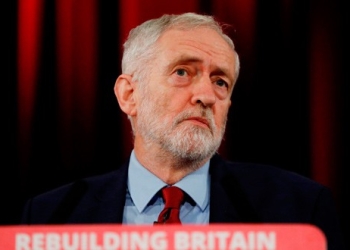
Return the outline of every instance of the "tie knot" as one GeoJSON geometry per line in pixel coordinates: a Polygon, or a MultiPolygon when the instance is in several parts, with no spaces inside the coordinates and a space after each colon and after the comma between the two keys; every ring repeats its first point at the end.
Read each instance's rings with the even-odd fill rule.
{"type": "Polygon", "coordinates": [[[163,198],[165,201],[165,208],[175,208],[179,209],[182,202],[184,198],[184,192],[179,188],[175,186],[171,186],[169,187],[163,188],[162,191],[163,198]]]}

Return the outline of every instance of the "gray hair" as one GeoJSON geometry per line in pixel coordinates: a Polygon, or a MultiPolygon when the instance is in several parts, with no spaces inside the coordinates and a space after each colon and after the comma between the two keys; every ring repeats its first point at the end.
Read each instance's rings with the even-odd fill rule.
{"type": "MultiPolygon", "coordinates": [[[[131,30],[127,39],[123,46],[124,46],[124,51],[122,61],[122,73],[132,75],[134,80],[137,81],[147,78],[147,70],[144,70],[145,66],[152,60],[154,55],[156,55],[156,48],[155,44],[161,35],[166,31],[173,28],[187,30],[199,27],[206,27],[215,30],[230,46],[235,53],[235,47],[233,42],[229,36],[224,33],[222,25],[215,20],[212,16],[193,13],[185,13],[178,15],[164,15],[159,18],[149,20],[131,30]]],[[[239,71],[239,58],[236,52],[236,62],[235,73],[237,79],[239,71]]]]}

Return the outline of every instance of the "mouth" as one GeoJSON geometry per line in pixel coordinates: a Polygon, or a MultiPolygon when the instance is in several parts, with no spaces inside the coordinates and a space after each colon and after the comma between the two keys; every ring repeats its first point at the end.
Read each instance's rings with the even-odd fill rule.
{"type": "Polygon", "coordinates": [[[210,129],[210,124],[208,120],[204,118],[200,117],[191,117],[187,118],[183,121],[187,121],[190,122],[195,125],[206,128],[210,129]]]}

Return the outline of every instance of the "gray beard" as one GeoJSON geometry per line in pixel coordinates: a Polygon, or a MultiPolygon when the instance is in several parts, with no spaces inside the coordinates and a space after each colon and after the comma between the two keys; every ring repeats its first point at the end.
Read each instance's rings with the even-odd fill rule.
{"type": "Polygon", "coordinates": [[[149,101],[145,97],[138,114],[137,126],[137,131],[144,139],[148,147],[155,144],[168,153],[178,161],[180,165],[185,164],[195,165],[206,159],[208,159],[216,153],[221,143],[225,131],[226,121],[224,123],[220,131],[219,132],[215,125],[213,115],[211,110],[200,105],[193,111],[186,111],[180,114],[172,121],[165,117],[162,117],[159,106],[158,107],[154,101],[149,101]],[[182,123],[183,120],[192,116],[201,116],[206,118],[209,122],[209,130],[201,127],[182,123]]]}

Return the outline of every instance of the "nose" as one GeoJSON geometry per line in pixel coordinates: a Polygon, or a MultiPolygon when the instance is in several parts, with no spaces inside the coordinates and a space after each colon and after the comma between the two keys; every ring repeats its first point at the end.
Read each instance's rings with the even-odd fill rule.
{"type": "Polygon", "coordinates": [[[216,93],[215,95],[214,87],[209,77],[204,77],[204,76],[198,81],[193,83],[193,93],[191,101],[192,104],[200,104],[204,106],[205,107],[210,107],[215,104],[216,100],[216,93]]]}

